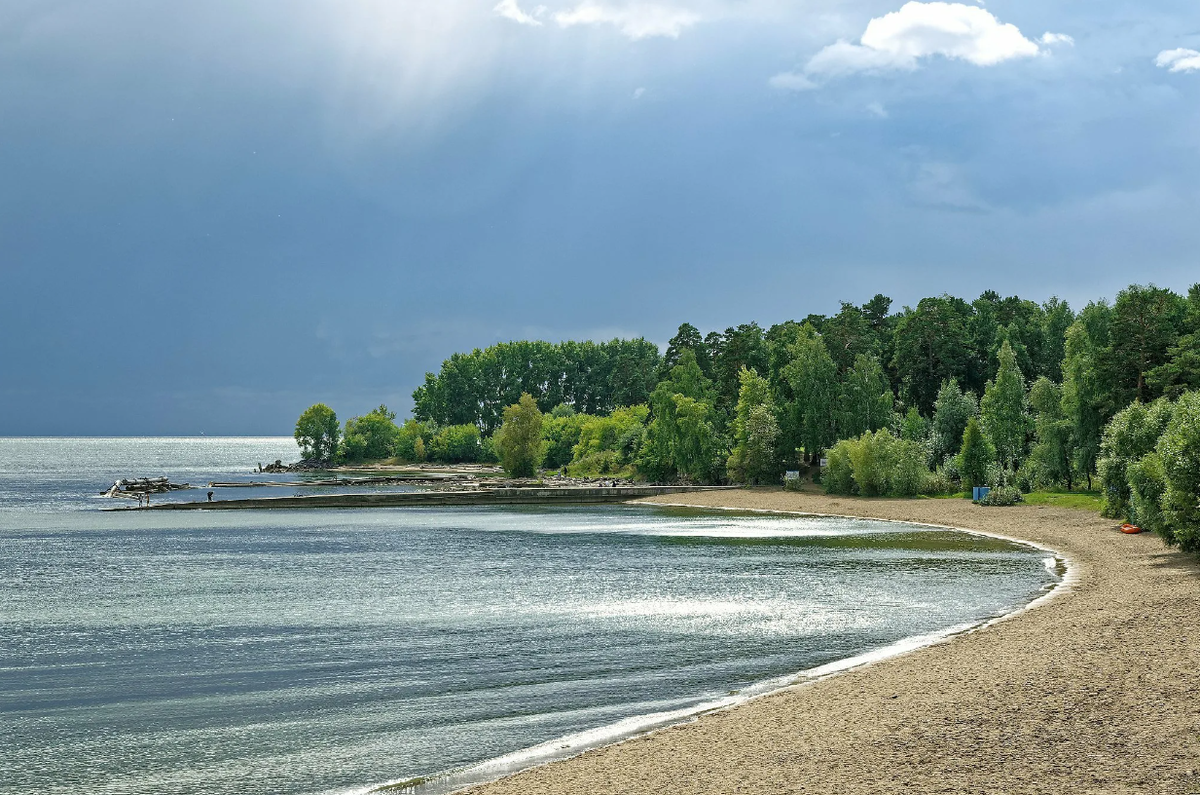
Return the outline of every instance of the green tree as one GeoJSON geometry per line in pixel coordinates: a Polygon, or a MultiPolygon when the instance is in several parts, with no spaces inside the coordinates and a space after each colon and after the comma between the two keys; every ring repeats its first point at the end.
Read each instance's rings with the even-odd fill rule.
{"type": "Polygon", "coordinates": [[[976,418],[971,416],[964,431],[962,443],[958,456],[957,463],[964,487],[969,489],[976,486],[986,485],[988,467],[996,461],[996,453],[990,442],[983,433],[976,418]]]}
{"type": "Polygon", "coordinates": [[[1200,391],[1183,394],[1176,403],[1171,421],[1156,445],[1156,453],[1161,461],[1166,487],[1162,502],[1165,524],[1169,530],[1164,539],[1188,552],[1200,552],[1200,391]]]}
{"type": "Polygon", "coordinates": [[[678,328],[676,335],[669,340],[666,353],[660,362],[658,377],[659,381],[669,379],[672,368],[679,364],[681,355],[684,350],[691,350],[700,369],[708,378],[712,375],[710,353],[699,330],[693,325],[689,323],[683,323],[678,328]]]}
{"type": "Polygon", "coordinates": [[[733,427],[734,446],[727,463],[728,476],[736,482],[755,483],[775,483],[779,472],[778,459],[775,446],[780,432],[768,382],[754,371],[743,368],[739,375],[740,387],[733,427]]]}
{"type": "Polygon", "coordinates": [[[785,409],[793,418],[792,425],[798,432],[798,440],[811,461],[838,439],[835,406],[839,392],[836,376],[836,366],[830,356],[820,335],[811,324],[806,323],[800,330],[789,349],[790,361],[784,368],[784,376],[788,382],[793,399],[785,409]]]}
{"type": "Polygon", "coordinates": [[[853,366],[847,371],[841,386],[841,399],[838,403],[839,413],[837,434],[842,438],[855,438],[867,431],[874,431],[887,426],[892,417],[894,400],[889,382],[878,357],[872,354],[860,354],[855,357],[853,366]]]}
{"type": "Polygon", "coordinates": [[[578,440],[573,451],[573,457],[576,462],[581,462],[590,456],[605,452],[615,452],[624,464],[632,461],[631,454],[637,451],[630,449],[635,439],[639,440],[649,415],[649,409],[646,404],[615,409],[610,415],[602,417],[586,417],[581,427],[578,440]]]}
{"type": "Polygon", "coordinates": [[[294,437],[301,449],[303,458],[325,461],[332,460],[337,450],[340,436],[340,425],[334,410],[322,403],[312,405],[302,413],[295,426],[294,437]]]}
{"type": "Polygon", "coordinates": [[[893,367],[900,376],[904,401],[926,414],[931,412],[941,383],[948,378],[970,386],[975,348],[970,330],[974,312],[971,306],[961,299],[948,296],[922,299],[915,310],[908,310],[899,317],[895,330],[893,367]]]}
{"type": "Polygon", "coordinates": [[[713,358],[711,377],[714,382],[715,396],[714,407],[723,426],[731,420],[738,400],[740,387],[739,375],[743,367],[761,373],[767,372],[769,354],[764,332],[756,322],[727,328],[716,343],[708,346],[713,358]]]}
{"type": "Polygon", "coordinates": [[[1109,344],[1112,311],[1103,301],[1087,304],[1067,332],[1063,365],[1063,410],[1072,427],[1072,445],[1076,470],[1087,479],[1089,490],[1099,456],[1101,439],[1105,425],[1115,411],[1113,391],[1113,378],[1108,368],[1106,352],[1109,344]]]}
{"type": "Polygon", "coordinates": [[[920,444],[926,441],[929,435],[929,421],[919,413],[916,407],[910,407],[906,413],[899,421],[899,438],[920,444]]]}
{"type": "Polygon", "coordinates": [[[1147,402],[1157,396],[1147,382],[1147,375],[1167,362],[1169,351],[1178,340],[1186,310],[1186,301],[1170,290],[1153,286],[1132,285],[1119,293],[1112,312],[1111,346],[1107,352],[1115,379],[1118,405],[1123,405],[1135,399],[1147,402]]]}
{"type": "Polygon", "coordinates": [[[1028,459],[1035,471],[1034,481],[1043,485],[1064,483],[1069,491],[1073,485],[1074,461],[1072,445],[1072,424],[1063,411],[1062,389],[1046,376],[1040,376],[1030,389],[1029,400],[1034,412],[1035,444],[1028,459]]]}
{"type": "Polygon", "coordinates": [[[1068,303],[1053,297],[1043,304],[1042,338],[1043,342],[1037,365],[1037,371],[1040,376],[1044,376],[1059,385],[1063,380],[1062,365],[1065,355],[1066,333],[1076,318],[1068,303]]]}
{"type": "Polygon", "coordinates": [[[543,457],[542,427],[543,415],[532,396],[524,392],[516,404],[508,406],[503,413],[503,423],[495,437],[495,445],[506,473],[511,477],[530,478],[535,475],[543,457]]]}
{"type": "Polygon", "coordinates": [[[995,381],[987,384],[980,406],[980,412],[983,429],[994,448],[1002,465],[1013,471],[1023,457],[1029,425],[1024,378],[1016,362],[1016,356],[1010,344],[1006,341],[1002,344],[999,354],[999,367],[995,381]]]}
{"type": "Polygon", "coordinates": [[[350,461],[375,460],[386,458],[394,455],[394,447],[400,432],[394,422],[396,415],[383,404],[365,415],[346,420],[342,443],[342,448],[346,459],[350,461]]]}
{"type": "Polygon", "coordinates": [[[957,454],[962,444],[963,434],[970,419],[978,415],[978,406],[974,395],[969,392],[964,393],[956,382],[948,379],[943,381],[934,404],[934,413],[932,421],[930,459],[936,465],[940,465],[950,456],[957,454]]]}
{"type": "Polygon", "coordinates": [[[716,477],[720,443],[713,421],[712,401],[714,394],[710,382],[701,371],[691,350],[684,350],[680,357],[680,363],[673,368],[669,378],[659,383],[652,394],[650,404],[652,419],[646,431],[646,440],[640,451],[638,466],[651,480],[662,481],[678,477],[699,482],[706,482],[716,477]]]}
{"type": "Polygon", "coordinates": [[[1200,283],[1190,287],[1183,325],[1183,332],[1176,344],[1168,349],[1165,361],[1153,369],[1147,376],[1147,384],[1155,393],[1174,398],[1188,390],[1200,388],[1200,283]]]}
{"type": "Polygon", "coordinates": [[[858,357],[864,355],[878,357],[880,344],[875,331],[861,308],[846,302],[842,302],[840,313],[829,319],[823,326],[821,333],[830,355],[834,361],[839,373],[845,373],[856,364],[858,357]]]}

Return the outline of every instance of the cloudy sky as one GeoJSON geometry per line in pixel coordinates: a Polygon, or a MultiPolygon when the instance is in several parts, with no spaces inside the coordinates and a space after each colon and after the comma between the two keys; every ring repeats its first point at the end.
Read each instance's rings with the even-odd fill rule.
{"type": "Polygon", "coordinates": [[[943,291],[972,298],[987,288],[1040,300],[1059,294],[1077,307],[1138,280],[1182,290],[1200,278],[1200,11],[1196,0],[990,0],[986,5],[880,0],[210,0],[3,0],[0,17],[0,434],[288,434],[299,410],[322,399],[347,417],[385,401],[404,415],[412,388],[450,352],[513,338],[592,338],[633,335],[664,343],[685,319],[705,330],[756,320],[765,325],[887,293],[900,305],[943,291]]]}

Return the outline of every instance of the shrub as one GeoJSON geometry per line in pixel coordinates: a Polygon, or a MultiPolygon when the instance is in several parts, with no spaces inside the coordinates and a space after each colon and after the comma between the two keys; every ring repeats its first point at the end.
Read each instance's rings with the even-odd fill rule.
{"type": "Polygon", "coordinates": [[[412,462],[420,462],[426,459],[426,442],[433,434],[432,429],[428,426],[415,420],[408,420],[398,429],[393,446],[393,455],[402,460],[412,462]]]}
{"type": "Polygon", "coordinates": [[[461,463],[474,462],[479,460],[481,443],[479,431],[475,425],[461,425],[447,426],[438,431],[429,442],[428,449],[429,455],[433,460],[444,463],[461,463]]]}
{"type": "Polygon", "coordinates": [[[1135,402],[1117,413],[1104,429],[1100,447],[1097,469],[1103,484],[1103,515],[1112,518],[1129,518],[1131,493],[1127,473],[1128,466],[1154,449],[1157,442],[1170,421],[1173,409],[1169,401],[1162,399],[1148,405],[1135,402]]]}
{"type": "Polygon", "coordinates": [[[1181,396],[1175,406],[1172,419],[1156,445],[1156,452],[1161,461],[1166,487],[1162,501],[1165,526],[1163,536],[1169,544],[1176,544],[1186,551],[1200,551],[1200,392],[1189,392],[1181,396]]]}
{"type": "Polygon", "coordinates": [[[500,452],[497,448],[497,439],[495,434],[491,437],[485,437],[480,440],[477,463],[490,464],[497,464],[501,462],[500,452]]]}
{"type": "Polygon", "coordinates": [[[956,480],[952,477],[948,466],[941,466],[934,472],[927,474],[921,494],[932,496],[956,493],[957,489],[956,480]]]}
{"type": "Polygon", "coordinates": [[[821,481],[827,494],[852,495],[856,493],[856,486],[853,475],[853,468],[849,454],[849,448],[857,443],[857,440],[842,440],[829,449],[826,455],[828,462],[826,467],[821,471],[821,481]]]}
{"type": "Polygon", "coordinates": [[[545,442],[545,456],[543,464],[546,468],[557,469],[567,466],[574,459],[574,448],[578,444],[583,425],[594,418],[587,414],[563,413],[563,408],[570,409],[559,405],[553,414],[545,418],[543,424],[543,438],[545,442]]]}
{"type": "Polygon", "coordinates": [[[586,456],[574,462],[567,467],[567,473],[574,477],[591,477],[627,474],[626,466],[622,463],[619,453],[614,450],[603,450],[586,456]]]}
{"type": "Polygon", "coordinates": [[[929,472],[926,466],[927,455],[925,446],[917,441],[903,439],[893,441],[886,452],[886,494],[897,497],[912,497],[923,493],[929,472]]]}
{"type": "Polygon", "coordinates": [[[1010,506],[1022,502],[1023,498],[1019,490],[1013,487],[1008,486],[992,487],[988,493],[977,503],[984,506],[1010,506]]]}
{"type": "Polygon", "coordinates": [[[581,460],[592,454],[604,451],[616,451],[623,443],[628,444],[630,432],[636,431],[639,439],[650,410],[646,404],[616,409],[611,415],[604,417],[587,417],[580,427],[579,438],[572,453],[575,460],[581,460]]]}
{"type": "Polygon", "coordinates": [[[367,414],[347,420],[343,436],[342,451],[344,458],[349,461],[378,460],[394,455],[394,445],[400,430],[394,423],[395,413],[390,411],[386,406],[382,405],[367,414]]]}
{"type": "Polygon", "coordinates": [[[1126,470],[1130,497],[1129,521],[1146,529],[1162,535],[1167,531],[1162,510],[1162,502],[1166,489],[1165,475],[1162,461],[1156,452],[1152,452],[1129,464],[1126,470]]]}
{"type": "Polygon", "coordinates": [[[828,463],[821,475],[827,494],[858,494],[864,496],[886,496],[907,497],[919,495],[925,490],[929,476],[925,463],[927,455],[923,444],[915,441],[898,439],[886,430],[867,432],[856,439],[841,440],[826,452],[828,463]]]}
{"type": "Polygon", "coordinates": [[[888,449],[895,439],[887,430],[881,430],[874,433],[864,433],[848,450],[853,472],[853,476],[859,494],[868,497],[881,496],[887,493],[888,483],[887,461],[888,449]]]}

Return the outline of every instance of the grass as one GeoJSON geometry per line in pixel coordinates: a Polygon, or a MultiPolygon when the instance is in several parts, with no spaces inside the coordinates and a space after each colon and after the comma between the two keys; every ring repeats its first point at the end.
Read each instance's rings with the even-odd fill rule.
{"type": "Polygon", "coordinates": [[[1097,491],[1040,490],[1024,495],[1024,503],[1030,505],[1045,505],[1078,509],[1100,513],[1102,501],[1101,493],[1097,491]]]}

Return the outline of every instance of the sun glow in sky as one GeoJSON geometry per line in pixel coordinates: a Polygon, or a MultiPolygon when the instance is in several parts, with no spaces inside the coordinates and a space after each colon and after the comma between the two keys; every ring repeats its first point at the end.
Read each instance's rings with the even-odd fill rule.
{"type": "Polygon", "coordinates": [[[706,330],[755,320],[764,325],[888,293],[899,306],[943,291],[971,298],[988,288],[1038,300],[1059,294],[1077,307],[1137,280],[1183,290],[1198,278],[1200,154],[1200,7],[1192,0],[1056,4],[1023,0],[962,3],[886,0],[438,0],[281,0],[148,3],[132,0],[17,0],[0,6],[0,434],[287,433],[302,407],[322,399],[349,416],[385,401],[404,415],[412,389],[450,353],[506,339],[641,336],[663,343],[684,320],[706,330]]]}

